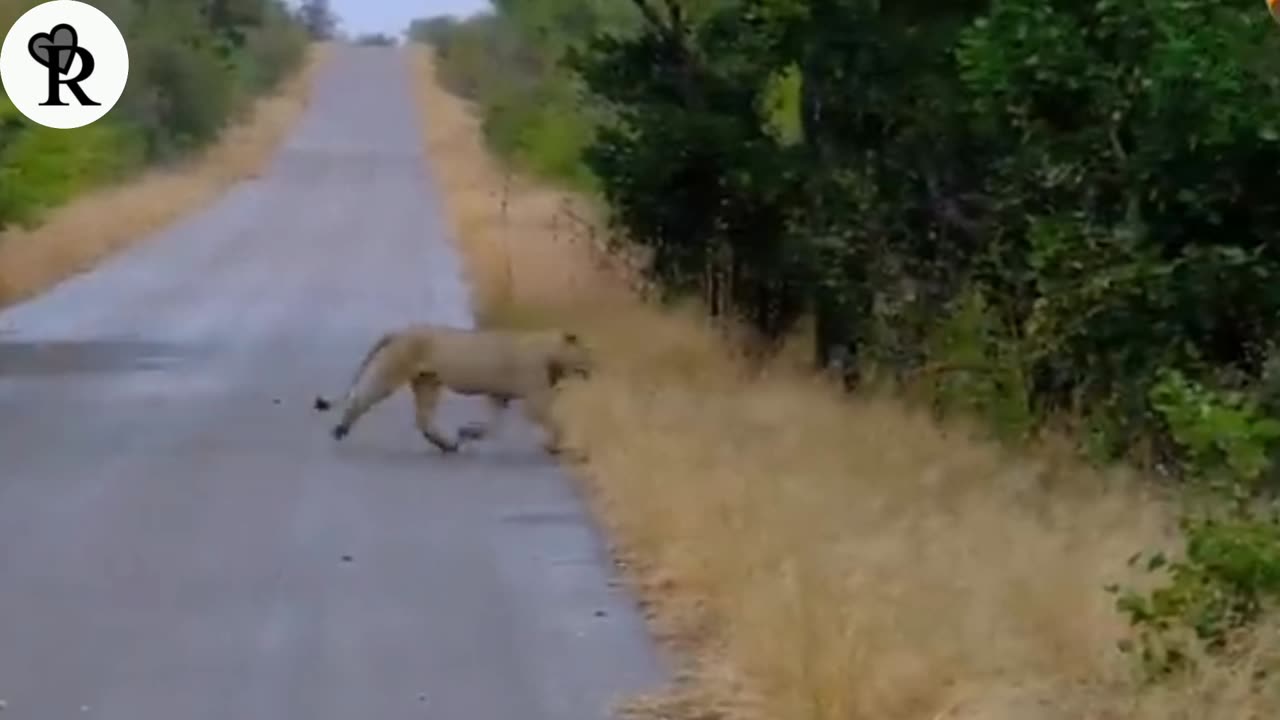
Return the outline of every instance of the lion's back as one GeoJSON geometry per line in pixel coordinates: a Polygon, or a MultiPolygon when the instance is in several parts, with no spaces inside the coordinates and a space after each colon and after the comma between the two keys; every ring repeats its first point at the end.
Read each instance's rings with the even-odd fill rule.
{"type": "Polygon", "coordinates": [[[438,330],[425,339],[425,350],[428,356],[427,362],[443,383],[459,392],[486,393],[521,395],[533,389],[532,384],[539,378],[531,371],[540,366],[545,352],[537,338],[529,334],[498,330],[464,331],[448,328],[438,330]]]}

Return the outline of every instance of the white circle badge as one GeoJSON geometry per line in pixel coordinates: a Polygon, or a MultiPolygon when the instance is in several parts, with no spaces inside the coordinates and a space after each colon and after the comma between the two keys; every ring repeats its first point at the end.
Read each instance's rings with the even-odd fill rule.
{"type": "Polygon", "coordinates": [[[19,111],[32,121],[50,128],[67,129],[85,126],[101,118],[117,103],[126,86],[129,60],[125,40],[115,23],[99,9],[78,0],[52,0],[32,8],[20,17],[9,30],[0,49],[0,79],[8,96],[19,111]]]}

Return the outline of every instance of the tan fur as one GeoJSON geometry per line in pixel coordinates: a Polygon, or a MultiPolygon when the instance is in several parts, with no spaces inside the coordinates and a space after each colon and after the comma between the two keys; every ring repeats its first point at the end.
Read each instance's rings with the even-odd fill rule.
{"type": "MultiPolygon", "coordinates": [[[[525,415],[548,431],[547,451],[558,452],[560,437],[549,416],[554,386],[565,375],[588,376],[592,364],[589,352],[575,335],[557,330],[543,331],[468,330],[430,325],[411,325],[383,335],[369,350],[350,382],[341,419],[332,432],[337,440],[346,436],[359,418],[407,383],[415,395],[416,425],[427,440],[443,452],[455,452],[464,441],[480,440],[491,432],[512,400],[523,400],[525,415]],[[491,416],[488,423],[466,425],[452,441],[434,424],[433,415],[443,387],[464,395],[484,395],[489,399],[491,416]]],[[[329,402],[317,397],[316,409],[327,410],[329,402]]]]}

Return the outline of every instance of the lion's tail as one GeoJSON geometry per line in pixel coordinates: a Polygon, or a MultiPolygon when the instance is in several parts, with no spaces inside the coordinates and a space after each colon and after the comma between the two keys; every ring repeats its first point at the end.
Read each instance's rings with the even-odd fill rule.
{"type": "MultiPolygon", "coordinates": [[[[354,374],[344,395],[344,401],[349,404],[354,396],[356,390],[368,367],[379,353],[393,340],[395,334],[390,332],[381,336],[367,352],[354,374]]],[[[332,406],[331,402],[322,397],[316,397],[315,408],[322,412],[328,410],[332,406]]]]}

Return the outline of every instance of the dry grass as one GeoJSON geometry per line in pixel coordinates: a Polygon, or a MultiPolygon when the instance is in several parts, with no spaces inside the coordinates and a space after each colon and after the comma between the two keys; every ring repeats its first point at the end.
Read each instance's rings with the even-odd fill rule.
{"type": "Polygon", "coordinates": [[[257,99],[242,121],[229,127],[215,143],[180,165],[148,171],[130,182],[90,192],[52,211],[39,226],[30,230],[10,229],[0,235],[0,308],[32,296],[75,274],[89,270],[104,258],[212,200],[233,183],[256,176],[307,105],[314,75],[329,53],[330,45],[313,45],[303,66],[276,94],[257,99]]]}
{"type": "MultiPolygon", "coordinates": [[[[587,454],[583,475],[590,497],[653,614],[653,627],[687,662],[687,676],[671,695],[639,702],[631,709],[648,717],[726,717],[817,720],[1139,718],[1214,720],[1275,717],[1280,699],[1248,682],[1248,673],[1221,668],[1159,691],[1141,691],[1114,645],[1125,629],[1102,586],[1124,575],[1129,554],[1170,540],[1169,508],[1125,474],[1089,472],[1065,455],[1044,450],[1013,457],[956,426],[943,428],[887,396],[842,400],[818,379],[784,366],[750,379],[741,362],[700,322],[697,310],[659,311],[621,290],[617,276],[600,268],[590,247],[553,231],[562,194],[518,180],[509,192],[505,220],[501,209],[505,172],[486,152],[468,107],[436,86],[429,54],[413,54],[427,143],[472,279],[491,322],[552,322],[580,330],[601,352],[603,372],[589,384],[569,388],[557,410],[572,444],[587,454]]],[[[1279,645],[1256,648],[1258,658],[1274,657],[1279,645]]]]}

